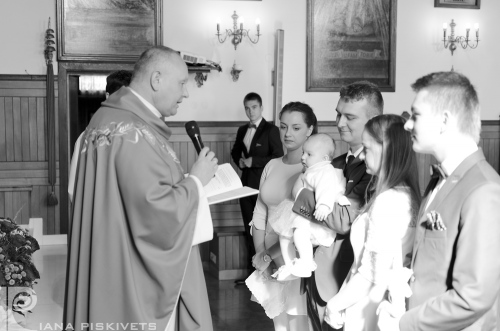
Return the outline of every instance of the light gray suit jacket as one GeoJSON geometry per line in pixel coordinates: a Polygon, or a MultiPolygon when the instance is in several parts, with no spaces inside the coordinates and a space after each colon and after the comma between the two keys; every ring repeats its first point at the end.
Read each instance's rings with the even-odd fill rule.
{"type": "Polygon", "coordinates": [[[413,249],[412,264],[414,275],[410,282],[413,294],[409,299],[409,309],[400,320],[400,330],[496,330],[497,303],[500,286],[500,177],[485,159],[482,150],[478,150],[463,161],[448,178],[427,209],[425,207],[430,194],[422,202],[413,249]],[[435,211],[440,214],[446,227],[444,231],[432,230],[426,227],[426,214],[431,211],[435,211]]]}

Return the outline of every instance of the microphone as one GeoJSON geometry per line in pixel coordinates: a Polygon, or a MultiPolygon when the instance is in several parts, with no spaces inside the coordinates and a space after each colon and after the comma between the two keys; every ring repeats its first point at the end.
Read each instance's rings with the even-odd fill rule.
{"type": "Polygon", "coordinates": [[[195,147],[198,154],[200,153],[202,148],[204,148],[204,145],[202,141],[200,131],[198,125],[195,121],[190,121],[185,124],[185,128],[188,135],[191,139],[195,147]]]}

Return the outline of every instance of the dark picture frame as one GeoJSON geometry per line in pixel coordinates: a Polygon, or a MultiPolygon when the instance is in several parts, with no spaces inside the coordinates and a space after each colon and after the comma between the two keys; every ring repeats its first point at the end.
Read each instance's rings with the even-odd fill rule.
{"type": "Polygon", "coordinates": [[[102,0],[97,2],[93,1],[73,0],[57,0],[57,52],[59,61],[92,61],[135,62],[141,53],[148,48],[162,43],[162,0],[142,0],[112,1],[102,0]]]}
{"type": "Polygon", "coordinates": [[[480,9],[480,6],[481,0],[434,0],[434,7],[442,7],[453,8],[474,9],[480,9]]]}
{"type": "Polygon", "coordinates": [[[306,87],[306,92],[338,92],[342,86],[356,81],[365,80],[372,82],[378,85],[381,91],[388,92],[395,92],[397,0],[372,0],[370,6],[356,5],[357,0],[344,1],[340,0],[307,0],[307,33],[306,42],[307,46],[306,87]]]}

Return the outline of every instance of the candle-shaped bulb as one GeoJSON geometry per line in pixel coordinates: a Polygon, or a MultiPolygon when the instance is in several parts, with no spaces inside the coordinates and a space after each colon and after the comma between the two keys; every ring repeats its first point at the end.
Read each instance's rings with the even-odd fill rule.
{"type": "Polygon", "coordinates": [[[243,30],[244,22],[244,17],[240,17],[240,29],[243,30]]]}
{"type": "Polygon", "coordinates": [[[468,23],[466,25],[466,30],[469,31],[471,27],[471,25],[472,24],[468,23]]]}
{"type": "Polygon", "coordinates": [[[255,23],[257,27],[257,32],[261,31],[260,30],[260,19],[258,18],[257,17],[255,23]]]}
{"type": "Polygon", "coordinates": [[[216,22],[217,26],[217,30],[219,33],[220,29],[220,17],[217,17],[216,22]]]}
{"type": "Polygon", "coordinates": [[[443,25],[443,30],[446,30],[448,25],[447,23],[443,23],[442,27],[443,25]]]}
{"type": "Polygon", "coordinates": [[[474,27],[476,31],[479,30],[479,23],[475,23],[474,26],[474,27]]]}

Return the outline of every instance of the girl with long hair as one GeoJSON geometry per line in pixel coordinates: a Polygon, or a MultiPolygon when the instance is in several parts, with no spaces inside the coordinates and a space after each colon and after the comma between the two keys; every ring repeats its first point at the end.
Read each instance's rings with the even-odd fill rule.
{"type": "Polygon", "coordinates": [[[324,319],[334,328],[344,327],[344,331],[377,330],[377,309],[386,297],[388,289],[393,297],[394,311],[404,312],[404,290],[410,274],[402,268],[409,265],[417,215],[421,197],[419,189],[416,156],[413,150],[410,133],[404,130],[405,121],[401,116],[388,114],[376,116],[367,122],[362,137],[363,151],[360,157],[365,161],[368,173],[373,176],[367,191],[367,202],[359,216],[352,224],[350,238],[354,253],[354,262],[350,272],[338,294],[328,301],[324,319]],[[401,286],[390,288],[395,281],[401,286]]]}

